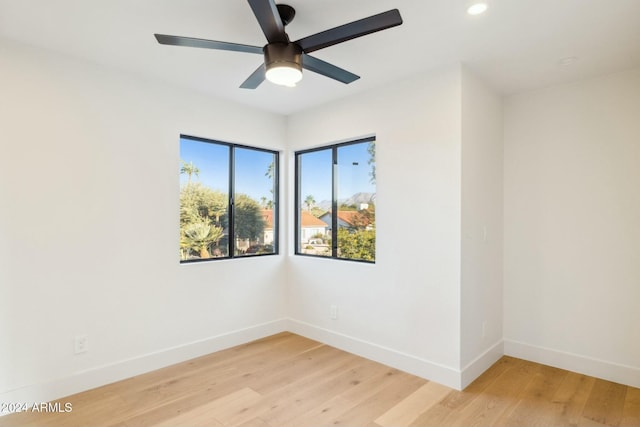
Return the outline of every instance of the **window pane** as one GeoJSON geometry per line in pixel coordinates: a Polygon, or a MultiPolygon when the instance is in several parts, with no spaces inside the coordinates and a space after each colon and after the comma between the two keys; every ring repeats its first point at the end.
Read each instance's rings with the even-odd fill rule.
{"type": "Polygon", "coordinates": [[[228,201],[230,148],[226,145],[194,140],[182,137],[180,141],[180,152],[181,162],[180,175],[180,260],[206,259],[229,256],[228,225],[228,201]]]}
{"type": "Polygon", "coordinates": [[[300,202],[297,208],[298,222],[298,232],[297,253],[324,256],[332,256],[331,241],[331,232],[332,180],[332,149],[327,149],[305,153],[298,155],[299,198],[300,202]]]}
{"type": "Polygon", "coordinates": [[[338,249],[338,257],[353,260],[375,261],[375,198],[376,194],[375,177],[375,141],[369,141],[360,143],[338,146],[337,151],[338,169],[337,178],[337,191],[338,209],[337,213],[338,229],[337,235],[338,249]]]}
{"type": "Polygon", "coordinates": [[[236,148],[234,156],[235,176],[234,217],[235,255],[241,256],[246,255],[275,253],[275,237],[277,231],[274,222],[274,217],[276,198],[276,171],[277,159],[274,153],[244,148],[236,148]]]}

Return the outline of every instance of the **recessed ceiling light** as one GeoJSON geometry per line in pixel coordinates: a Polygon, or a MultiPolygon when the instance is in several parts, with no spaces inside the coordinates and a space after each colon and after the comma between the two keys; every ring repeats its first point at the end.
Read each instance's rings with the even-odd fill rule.
{"type": "Polygon", "coordinates": [[[483,13],[488,9],[488,5],[485,3],[479,2],[481,3],[475,3],[470,6],[467,10],[468,15],[478,15],[483,13]]]}

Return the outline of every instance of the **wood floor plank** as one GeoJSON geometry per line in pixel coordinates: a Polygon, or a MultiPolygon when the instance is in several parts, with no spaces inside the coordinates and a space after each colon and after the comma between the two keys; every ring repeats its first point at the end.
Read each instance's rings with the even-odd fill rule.
{"type": "Polygon", "coordinates": [[[411,427],[434,426],[445,426],[453,423],[459,411],[467,406],[474,400],[482,396],[485,390],[499,378],[503,375],[509,375],[508,371],[519,368],[524,364],[523,360],[505,356],[503,357],[478,378],[463,391],[453,391],[448,395],[438,404],[431,407],[410,424],[411,427]]]}
{"type": "Polygon", "coordinates": [[[313,407],[309,410],[295,417],[290,419],[283,423],[278,425],[281,427],[295,427],[316,425],[321,426],[328,425],[341,414],[347,411],[354,406],[353,402],[340,396],[335,396],[327,401],[313,407]]]}
{"type": "Polygon", "coordinates": [[[452,391],[452,389],[434,382],[429,382],[388,410],[374,421],[378,425],[382,427],[407,427],[417,418],[423,413],[433,406],[437,404],[452,391]]]}
{"type": "Polygon", "coordinates": [[[623,385],[600,379],[596,379],[584,410],[583,417],[605,425],[614,426],[618,426],[621,420],[627,391],[627,387],[623,385]]]}
{"type": "Polygon", "coordinates": [[[495,427],[538,426],[542,427],[552,425],[557,419],[555,412],[557,405],[554,405],[553,398],[564,379],[567,374],[567,371],[547,366],[540,366],[534,375],[532,380],[522,392],[527,397],[521,400],[506,413],[504,417],[497,421],[495,427]]]}
{"type": "Polygon", "coordinates": [[[153,427],[226,427],[223,423],[217,420],[214,416],[212,411],[207,410],[208,405],[204,405],[195,409],[165,420],[153,425],[153,427]]]}
{"type": "Polygon", "coordinates": [[[601,423],[589,418],[583,417],[581,417],[577,425],[577,427],[610,427],[605,424],[601,423]]]}
{"type": "Polygon", "coordinates": [[[535,374],[540,368],[538,365],[533,365],[525,363],[516,368],[505,372],[501,375],[485,389],[487,398],[483,399],[474,399],[467,405],[456,412],[456,416],[450,420],[450,425],[459,426],[493,425],[497,424],[503,415],[511,410],[518,404],[523,393],[533,379],[535,374]]]}
{"type": "Polygon", "coordinates": [[[261,418],[254,418],[244,423],[239,425],[238,427],[276,427],[278,426],[273,426],[269,424],[261,418]]]}
{"type": "Polygon", "coordinates": [[[286,406],[281,404],[264,417],[273,425],[287,426],[313,425],[314,419],[310,414],[321,412],[324,420],[328,414],[339,414],[356,405],[353,399],[348,400],[342,396],[351,390],[357,389],[361,390],[369,385],[366,380],[383,374],[389,368],[374,362],[355,356],[350,362],[341,366],[321,381],[314,383],[309,383],[303,392],[294,392],[297,396],[293,402],[286,406]],[[345,409],[338,412],[339,407],[345,409]],[[336,405],[336,396],[339,397],[336,405]],[[366,385],[361,385],[364,381],[366,385]]]}
{"type": "Polygon", "coordinates": [[[352,408],[338,416],[331,424],[338,426],[352,426],[367,425],[384,413],[390,408],[394,406],[425,384],[425,380],[419,378],[396,370],[391,370],[385,376],[385,381],[378,387],[374,388],[375,392],[352,408]]]}
{"type": "Polygon", "coordinates": [[[322,376],[350,358],[349,354],[341,352],[334,348],[324,345],[320,345],[306,352],[294,359],[288,359],[283,363],[268,370],[264,370],[253,374],[253,378],[251,383],[251,387],[262,394],[268,394],[292,383],[299,382],[301,378],[306,378],[311,375],[322,376]]]}
{"type": "Polygon", "coordinates": [[[244,388],[235,392],[185,412],[154,425],[156,427],[205,426],[222,427],[226,425],[239,425],[250,420],[255,418],[248,409],[252,406],[263,401],[263,396],[249,388],[244,388]]]}
{"type": "Polygon", "coordinates": [[[556,406],[556,418],[553,425],[578,425],[581,419],[588,398],[595,382],[595,378],[572,372],[568,372],[553,398],[552,401],[556,406]]]}
{"type": "Polygon", "coordinates": [[[510,357],[503,357],[463,391],[451,390],[392,368],[290,333],[283,333],[61,399],[61,403],[73,403],[73,413],[23,413],[0,417],[0,427],[36,426],[41,427],[110,426],[116,427],[169,426],[301,427],[336,425],[375,427],[543,425],[599,427],[610,426],[640,427],[640,390],[622,385],[510,357]]]}
{"type": "Polygon", "coordinates": [[[320,413],[319,418],[328,424],[334,424],[338,417],[359,405],[364,401],[390,385],[394,382],[398,374],[405,374],[401,372],[362,358],[358,358],[358,365],[345,371],[340,375],[313,389],[311,394],[296,400],[293,411],[289,408],[281,408],[276,417],[268,419],[272,425],[293,426],[317,425],[318,421],[314,415],[320,413]],[[292,413],[296,414],[295,418],[291,418],[292,413]],[[330,400],[327,396],[333,396],[330,400]]]}
{"type": "MultiPolygon", "coordinates": [[[[411,427],[440,427],[449,425],[454,421],[457,410],[453,410],[439,403],[429,408],[408,425],[411,427]]],[[[453,393],[458,393],[454,391],[453,393]]]]}
{"type": "Polygon", "coordinates": [[[620,425],[626,427],[636,427],[640,426],[640,389],[628,387],[627,390],[627,394],[625,400],[625,404],[623,410],[623,416],[620,425]]]}
{"type": "Polygon", "coordinates": [[[246,388],[238,391],[236,397],[227,396],[211,403],[217,403],[214,405],[208,404],[206,405],[209,409],[208,413],[215,414],[215,418],[225,425],[239,425],[255,418],[259,414],[260,410],[255,408],[267,403],[262,395],[249,388],[246,388]]]}
{"type": "Polygon", "coordinates": [[[291,388],[279,392],[273,406],[268,413],[263,414],[263,418],[272,425],[285,425],[295,418],[302,416],[317,407],[325,404],[329,397],[338,396],[357,387],[368,378],[374,377],[376,372],[383,372],[388,368],[374,362],[359,358],[352,358],[350,362],[338,366],[335,370],[320,378],[306,378],[291,388]],[[300,389],[295,388],[300,385],[300,389]]]}
{"type": "Polygon", "coordinates": [[[483,391],[507,370],[521,367],[525,361],[512,357],[504,356],[493,365],[484,373],[471,384],[462,391],[451,393],[440,403],[450,409],[456,409],[465,406],[479,394],[483,391]]]}

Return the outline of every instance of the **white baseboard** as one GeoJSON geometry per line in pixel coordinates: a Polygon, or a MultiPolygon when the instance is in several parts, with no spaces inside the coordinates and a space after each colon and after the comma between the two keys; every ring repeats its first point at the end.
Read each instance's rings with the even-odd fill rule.
{"type": "Polygon", "coordinates": [[[463,368],[461,374],[461,384],[463,390],[465,388],[470,384],[495,363],[504,355],[504,341],[501,339],[463,368]]]}
{"type": "MultiPolygon", "coordinates": [[[[69,377],[55,380],[45,383],[35,384],[8,391],[0,394],[0,402],[6,402],[26,404],[32,407],[34,403],[47,402],[155,370],[201,356],[232,347],[285,331],[288,324],[286,318],[227,333],[148,354],[79,372],[69,377]]],[[[8,414],[0,411],[0,416],[8,414]]]]}
{"type": "Polygon", "coordinates": [[[589,357],[510,340],[504,340],[504,349],[505,355],[511,356],[583,374],[630,386],[640,388],[640,368],[618,364],[589,357]]]}
{"type": "Polygon", "coordinates": [[[343,334],[296,320],[290,319],[288,325],[288,331],[315,340],[351,353],[389,366],[423,378],[432,381],[448,386],[457,390],[461,390],[461,372],[457,369],[442,365],[408,354],[343,334]]]}

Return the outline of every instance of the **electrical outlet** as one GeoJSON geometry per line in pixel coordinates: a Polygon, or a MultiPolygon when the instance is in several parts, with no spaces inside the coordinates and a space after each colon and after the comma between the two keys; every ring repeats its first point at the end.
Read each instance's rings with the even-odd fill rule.
{"type": "Polygon", "coordinates": [[[330,315],[331,319],[335,319],[334,320],[338,318],[338,309],[337,305],[331,305],[330,308],[330,315]]]}
{"type": "Polygon", "coordinates": [[[75,354],[79,354],[84,353],[88,351],[88,335],[84,334],[80,335],[75,336],[75,344],[74,346],[75,350],[75,354]]]}

